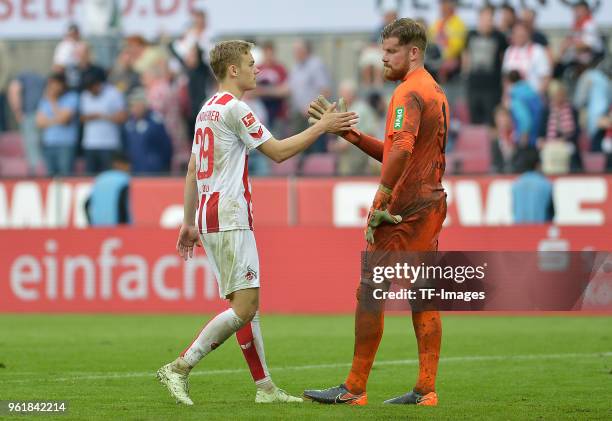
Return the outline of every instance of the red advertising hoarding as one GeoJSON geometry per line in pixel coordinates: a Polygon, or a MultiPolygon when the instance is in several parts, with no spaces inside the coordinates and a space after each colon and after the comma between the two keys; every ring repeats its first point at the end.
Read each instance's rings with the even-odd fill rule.
{"type": "MultiPolygon", "coordinates": [[[[347,179],[341,178],[298,179],[272,178],[257,178],[252,180],[255,227],[259,228],[297,226],[320,227],[362,227],[377,186],[377,180],[370,178],[347,179]]],[[[91,187],[91,178],[51,182],[47,180],[0,181],[0,228],[50,228],[65,227],[84,228],[86,224],[83,206],[91,187]]],[[[482,177],[448,177],[444,182],[448,197],[448,214],[445,227],[507,226],[512,224],[511,177],[486,176],[482,177]]],[[[600,226],[612,223],[612,176],[570,176],[554,178],[555,224],[562,226],[600,226]]],[[[140,178],[132,180],[131,201],[135,226],[174,228],[182,221],[183,180],[179,178],[140,178]]]]}
{"type": "MultiPolygon", "coordinates": [[[[0,240],[4,248],[0,258],[0,312],[178,312],[201,313],[224,309],[227,304],[219,298],[216,283],[208,262],[200,248],[194,261],[183,262],[174,251],[177,231],[157,228],[119,228],[121,229],[0,230],[0,240]]],[[[261,263],[262,311],[284,313],[345,313],[354,310],[355,291],[360,275],[360,252],[365,244],[362,230],[314,227],[257,228],[256,235],[261,263]]],[[[552,250],[609,250],[612,236],[612,224],[604,227],[566,227],[540,226],[508,227],[450,227],[443,230],[440,241],[441,250],[501,250],[505,251],[552,250]]],[[[592,310],[610,310],[612,303],[612,284],[605,282],[587,290],[584,307],[592,310]]]]}

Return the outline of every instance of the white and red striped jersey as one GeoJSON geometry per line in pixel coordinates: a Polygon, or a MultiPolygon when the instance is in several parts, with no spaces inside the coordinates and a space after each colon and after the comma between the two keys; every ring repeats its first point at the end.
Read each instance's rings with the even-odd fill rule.
{"type": "Polygon", "coordinates": [[[538,44],[534,43],[530,43],[524,46],[511,46],[506,49],[502,64],[502,72],[507,73],[513,70],[517,70],[521,75],[533,88],[537,92],[541,92],[544,87],[542,83],[545,77],[551,76],[552,68],[547,54],[545,48],[538,44]]]}
{"type": "Polygon", "coordinates": [[[218,92],[202,106],[196,121],[192,150],[195,155],[197,184],[199,201],[196,216],[196,223],[201,233],[209,233],[240,229],[253,229],[253,223],[250,182],[248,178],[248,153],[272,137],[271,133],[257,118],[247,104],[227,92],[218,92]]]}

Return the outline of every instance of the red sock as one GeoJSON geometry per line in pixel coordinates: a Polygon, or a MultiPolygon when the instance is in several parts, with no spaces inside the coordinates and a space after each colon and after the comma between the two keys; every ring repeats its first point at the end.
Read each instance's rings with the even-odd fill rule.
{"type": "Polygon", "coordinates": [[[262,338],[259,323],[259,315],[257,312],[252,321],[244,326],[236,332],[236,337],[244,357],[249,367],[253,379],[257,385],[264,383],[270,380],[269,373],[266,364],[262,338]]]}
{"type": "Polygon", "coordinates": [[[419,373],[415,389],[418,393],[425,394],[435,391],[435,382],[437,373],[441,344],[442,328],[440,315],[438,311],[426,311],[422,312],[412,312],[412,320],[418,346],[419,364],[419,373]]]}

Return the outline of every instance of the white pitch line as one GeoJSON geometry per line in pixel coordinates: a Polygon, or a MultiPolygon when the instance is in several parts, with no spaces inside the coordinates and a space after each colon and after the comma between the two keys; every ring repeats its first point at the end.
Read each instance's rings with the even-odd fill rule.
{"type": "MultiPolygon", "coordinates": [[[[596,353],[581,353],[547,354],[509,355],[477,356],[469,356],[447,357],[440,358],[440,363],[503,361],[532,360],[560,359],[571,358],[598,357],[608,357],[612,356],[612,352],[598,352],[596,353]]],[[[90,380],[105,380],[144,377],[154,377],[155,373],[151,372],[125,372],[93,374],[85,373],[74,373],[74,375],[69,377],[59,377],[55,378],[43,377],[24,379],[2,379],[2,383],[24,383],[40,381],[62,382],[67,381],[90,380]]],[[[328,369],[350,367],[351,363],[329,363],[324,364],[293,366],[277,367],[272,370],[273,372],[281,371],[296,370],[328,369]]],[[[219,370],[207,370],[195,371],[190,375],[194,376],[217,375],[245,373],[249,371],[245,369],[221,369],[219,370]]],[[[414,365],[418,364],[418,360],[414,359],[408,360],[391,360],[375,362],[374,366],[410,365],[414,365]]]]}

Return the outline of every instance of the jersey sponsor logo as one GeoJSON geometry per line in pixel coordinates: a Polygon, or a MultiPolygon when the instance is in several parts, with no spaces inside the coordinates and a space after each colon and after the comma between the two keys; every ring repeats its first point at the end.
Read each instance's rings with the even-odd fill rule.
{"type": "Polygon", "coordinates": [[[259,132],[253,133],[249,133],[253,138],[257,139],[261,139],[263,135],[263,129],[260,127],[258,131],[259,132]]]}
{"type": "Polygon", "coordinates": [[[247,129],[249,127],[256,122],[256,120],[252,112],[249,113],[241,119],[243,123],[247,129]]]}
{"type": "Polygon", "coordinates": [[[395,109],[394,128],[395,129],[401,129],[403,123],[404,113],[404,106],[400,106],[395,109]]]}

